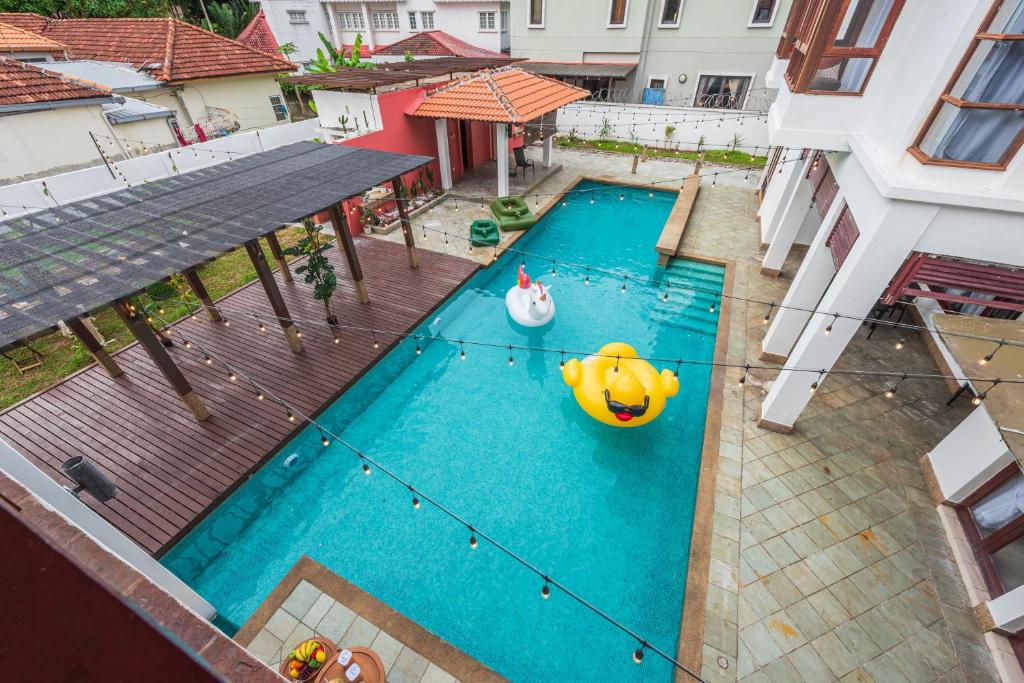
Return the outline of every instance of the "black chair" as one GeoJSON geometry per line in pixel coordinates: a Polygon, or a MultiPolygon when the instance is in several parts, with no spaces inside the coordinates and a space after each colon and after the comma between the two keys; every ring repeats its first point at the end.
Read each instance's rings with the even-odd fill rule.
{"type": "Polygon", "coordinates": [[[526,169],[530,169],[535,177],[535,165],[533,160],[527,159],[523,147],[517,147],[513,149],[516,165],[516,169],[522,168],[524,181],[526,177],[526,169]]]}

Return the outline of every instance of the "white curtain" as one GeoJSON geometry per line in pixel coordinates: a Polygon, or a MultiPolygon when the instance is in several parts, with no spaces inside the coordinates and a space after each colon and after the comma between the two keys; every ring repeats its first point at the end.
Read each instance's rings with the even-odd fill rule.
{"type": "Polygon", "coordinates": [[[979,527],[989,532],[997,530],[1024,513],[1024,476],[1017,476],[970,509],[979,527]]]}
{"type": "MultiPolygon", "coordinates": [[[[1024,125],[1024,113],[1018,112],[977,109],[960,109],[933,153],[934,158],[954,160],[997,163],[1024,125]]],[[[981,50],[990,45],[990,51],[962,95],[963,100],[990,103],[1024,103],[1024,41],[983,42],[981,50]]],[[[1004,33],[1024,33],[1024,0],[1019,0],[1017,7],[1008,19],[1004,33]]]]}
{"type": "MultiPolygon", "coordinates": [[[[874,47],[879,39],[883,27],[893,6],[894,0],[873,0],[860,31],[854,42],[854,47],[874,47]]],[[[845,63],[839,90],[846,92],[855,92],[860,90],[874,60],[870,58],[848,58],[845,63]]],[[[849,26],[855,14],[860,8],[861,1],[854,0],[849,7],[843,21],[837,40],[841,40],[849,26]]]]}

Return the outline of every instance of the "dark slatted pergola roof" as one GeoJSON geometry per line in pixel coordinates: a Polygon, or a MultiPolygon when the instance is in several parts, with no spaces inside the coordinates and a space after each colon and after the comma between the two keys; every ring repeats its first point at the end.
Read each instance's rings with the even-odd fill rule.
{"type": "Polygon", "coordinates": [[[308,142],[300,142],[222,164],[0,222],[0,348],[139,291],[175,273],[193,268],[216,256],[292,222],[298,221],[431,161],[427,157],[308,142]]]}
{"type": "Polygon", "coordinates": [[[523,60],[521,58],[453,58],[424,59],[411,62],[378,63],[374,69],[367,69],[348,67],[339,67],[336,72],[295,76],[284,79],[294,84],[344,89],[373,89],[379,87],[475,71],[488,68],[495,68],[523,60]]]}

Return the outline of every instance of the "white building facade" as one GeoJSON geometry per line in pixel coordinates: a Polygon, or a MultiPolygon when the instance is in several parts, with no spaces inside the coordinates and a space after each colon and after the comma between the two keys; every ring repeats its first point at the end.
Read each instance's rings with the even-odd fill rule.
{"type": "Polygon", "coordinates": [[[391,44],[424,30],[441,30],[472,45],[498,52],[509,49],[508,2],[483,2],[460,0],[399,0],[395,2],[368,2],[356,0],[325,2],[318,0],[261,0],[260,4],[278,44],[293,43],[298,50],[289,57],[304,65],[314,58],[317,50],[324,48],[317,34],[322,33],[338,49],[353,45],[357,35],[361,35],[365,46],[371,49],[391,44]]]}
{"type": "Polygon", "coordinates": [[[770,65],[791,0],[588,0],[584,3],[561,0],[511,0],[512,56],[553,65],[548,70],[532,69],[592,90],[601,99],[731,109],[766,109],[774,97],[774,90],[765,85],[764,75],[770,65]],[[580,66],[575,76],[567,67],[568,63],[580,66]]]}
{"type": "MultiPolygon", "coordinates": [[[[1017,320],[1021,314],[1024,255],[1024,41],[1024,0],[794,0],[767,83],[779,91],[769,115],[769,136],[777,151],[766,169],[759,217],[765,250],[761,272],[778,276],[795,242],[809,245],[781,307],[773,316],[762,346],[762,358],[790,367],[831,369],[861,325],[859,321],[902,301],[927,326],[932,314],[955,313],[1017,320]]],[[[983,405],[928,458],[942,507],[960,506],[999,475],[1004,498],[1020,500],[1001,521],[998,548],[972,547],[977,558],[999,552],[1020,560],[990,571],[975,601],[987,615],[987,639],[1006,680],[1022,680],[1019,665],[1024,649],[1019,633],[1024,621],[1024,481],[1019,464],[983,405]]],[[[788,433],[812,398],[821,375],[783,370],[771,385],[761,408],[760,427],[788,433]]],[[[992,387],[961,382],[980,404],[992,387]]],[[[984,367],[962,367],[962,375],[984,376],[984,367]]]]}

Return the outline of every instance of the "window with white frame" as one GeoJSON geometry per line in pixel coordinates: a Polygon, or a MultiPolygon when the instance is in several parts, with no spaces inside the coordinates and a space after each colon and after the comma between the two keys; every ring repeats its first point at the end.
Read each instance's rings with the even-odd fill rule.
{"type": "Polygon", "coordinates": [[[435,28],[434,13],[433,11],[425,11],[421,12],[420,11],[421,27],[424,30],[431,30],[435,28]]]}
{"type": "Polygon", "coordinates": [[[528,0],[528,28],[543,28],[545,19],[545,0],[528,0]]]}
{"type": "Polygon", "coordinates": [[[505,33],[508,29],[509,23],[509,12],[506,8],[500,11],[500,30],[505,33]]]}
{"type": "Polygon", "coordinates": [[[659,23],[659,27],[678,27],[680,23],[680,19],[682,6],[682,0],[662,0],[659,23]]]}
{"type": "Polygon", "coordinates": [[[375,30],[388,31],[395,31],[399,29],[399,16],[397,11],[386,11],[376,10],[371,12],[372,25],[375,30]]]}
{"type": "Polygon", "coordinates": [[[628,0],[610,0],[609,11],[608,27],[621,28],[625,28],[628,9],[628,0]]]}
{"type": "Polygon", "coordinates": [[[414,11],[410,11],[406,14],[408,14],[408,18],[411,31],[417,31],[417,13],[414,11]]]}
{"type": "Polygon", "coordinates": [[[365,30],[364,18],[362,12],[344,11],[338,11],[336,14],[339,30],[365,30]]]}
{"type": "Polygon", "coordinates": [[[771,27],[774,21],[775,14],[779,4],[777,0],[754,0],[751,18],[749,24],[752,27],[771,27]]]}
{"type": "Polygon", "coordinates": [[[694,100],[694,106],[707,108],[730,109],[738,109],[742,107],[751,83],[751,76],[702,75],[699,80],[694,100]]]}
{"type": "Polygon", "coordinates": [[[492,31],[496,29],[496,12],[492,11],[484,11],[478,13],[479,17],[479,29],[482,31],[492,31]]]}
{"type": "Polygon", "coordinates": [[[288,19],[290,24],[308,24],[305,10],[287,10],[288,19]]]}

